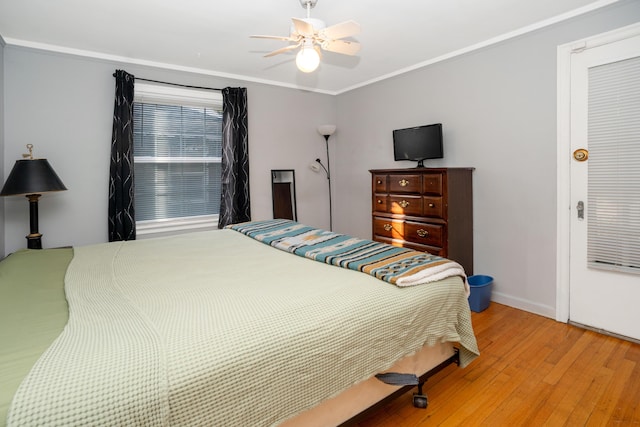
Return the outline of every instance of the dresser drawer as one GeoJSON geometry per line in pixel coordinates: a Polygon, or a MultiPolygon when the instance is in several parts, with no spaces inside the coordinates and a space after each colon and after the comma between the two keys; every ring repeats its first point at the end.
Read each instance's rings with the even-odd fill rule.
{"type": "Polygon", "coordinates": [[[443,195],[443,177],[441,173],[428,173],[423,175],[423,193],[428,194],[443,195]]]}
{"type": "Polygon", "coordinates": [[[399,214],[414,216],[422,216],[422,197],[418,196],[408,195],[397,195],[393,194],[389,196],[388,204],[390,213],[399,214]]]}
{"type": "Polygon", "coordinates": [[[373,217],[373,234],[376,236],[381,236],[389,238],[404,239],[404,220],[392,220],[387,218],[373,217]]]}
{"type": "Polygon", "coordinates": [[[399,239],[395,239],[379,236],[374,236],[374,240],[382,243],[386,243],[398,247],[403,247],[423,252],[427,252],[433,255],[443,257],[447,257],[442,247],[436,247],[414,243],[399,239]]]}
{"type": "Polygon", "coordinates": [[[406,221],[404,225],[404,239],[408,241],[431,246],[442,247],[443,245],[443,226],[438,224],[421,223],[410,221],[406,221]]]}
{"type": "Polygon", "coordinates": [[[386,193],[388,190],[387,185],[387,181],[388,175],[374,174],[372,177],[372,183],[373,191],[376,193],[386,193]]]}
{"type": "Polygon", "coordinates": [[[389,176],[389,192],[394,193],[421,193],[422,189],[422,179],[421,175],[413,174],[395,174],[389,176]]]}
{"type": "Polygon", "coordinates": [[[379,212],[387,212],[389,211],[388,202],[388,198],[387,194],[374,194],[374,196],[372,202],[373,210],[379,212]]]}
{"type": "Polygon", "coordinates": [[[433,224],[416,222],[399,219],[392,219],[377,217],[373,217],[373,234],[376,236],[409,241],[408,242],[437,247],[443,247],[443,226],[438,224],[433,224]]]}
{"type": "Polygon", "coordinates": [[[424,216],[436,218],[440,218],[444,219],[443,201],[442,197],[438,197],[424,196],[423,199],[423,210],[424,216]]]}

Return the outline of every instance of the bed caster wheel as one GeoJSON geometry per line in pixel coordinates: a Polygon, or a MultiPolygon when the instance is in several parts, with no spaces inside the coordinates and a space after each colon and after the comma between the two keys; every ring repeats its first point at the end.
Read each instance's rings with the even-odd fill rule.
{"type": "Polygon", "coordinates": [[[428,399],[426,395],[420,394],[414,394],[413,397],[413,406],[417,408],[426,409],[428,405],[428,399]]]}
{"type": "Polygon", "coordinates": [[[423,393],[423,387],[424,383],[420,382],[418,385],[418,392],[413,394],[413,406],[417,408],[426,409],[428,405],[428,400],[426,394],[423,393]]]}

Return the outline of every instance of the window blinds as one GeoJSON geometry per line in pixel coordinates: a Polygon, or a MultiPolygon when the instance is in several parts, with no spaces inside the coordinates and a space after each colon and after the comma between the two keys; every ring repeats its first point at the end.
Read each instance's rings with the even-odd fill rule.
{"type": "Polygon", "coordinates": [[[589,69],[588,140],[589,157],[588,164],[588,202],[587,207],[588,227],[587,260],[590,267],[640,274],[640,57],[626,60],[589,69]]]}
{"type": "Polygon", "coordinates": [[[171,88],[155,93],[155,88],[149,89],[144,85],[136,85],[136,95],[133,109],[134,127],[135,205],[137,221],[153,221],[219,214],[220,195],[222,115],[221,96],[216,93],[194,96],[200,92],[171,88]]]}

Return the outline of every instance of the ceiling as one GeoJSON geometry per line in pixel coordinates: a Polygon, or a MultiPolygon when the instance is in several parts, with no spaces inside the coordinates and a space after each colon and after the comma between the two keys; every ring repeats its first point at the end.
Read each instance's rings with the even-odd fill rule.
{"type": "Polygon", "coordinates": [[[8,45],[35,47],[141,64],[146,64],[334,94],[341,93],[467,51],[535,29],[611,4],[617,0],[321,0],[311,11],[311,17],[323,20],[328,26],[352,19],[361,24],[362,32],[352,39],[361,43],[362,49],[355,57],[328,52],[323,54],[321,65],[315,72],[307,74],[296,69],[294,52],[263,58],[265,54],[286,45],[283,41],[248,38],[254,34],[289,36],[291,17],[305,18],[307,13],[298,0],[181,0],[0,0],[0,35],[8,45]]]}

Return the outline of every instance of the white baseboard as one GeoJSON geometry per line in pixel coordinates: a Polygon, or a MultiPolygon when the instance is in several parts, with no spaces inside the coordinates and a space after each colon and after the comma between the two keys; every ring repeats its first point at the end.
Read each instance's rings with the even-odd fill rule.
{"type": "Polygon", "coordinates": [[[532,302],[531,301],[515,297],[494,291],[492,294],[492,301],[522,310],[550,318],[556,320],[556,311],[555,307],[540,304],[532,302]]]}

